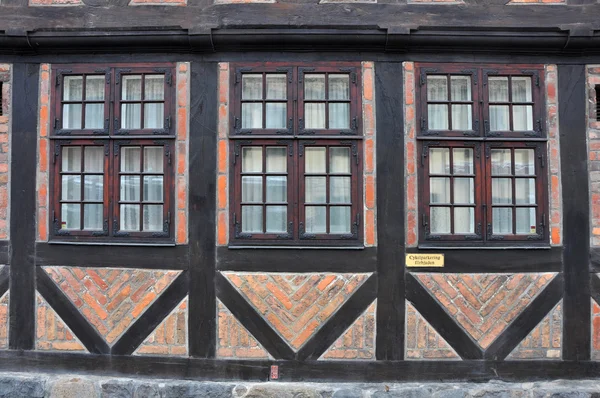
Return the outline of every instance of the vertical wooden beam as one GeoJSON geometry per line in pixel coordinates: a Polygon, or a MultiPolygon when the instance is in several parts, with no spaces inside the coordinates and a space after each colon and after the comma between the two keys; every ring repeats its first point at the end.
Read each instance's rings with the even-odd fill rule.
{"type": "Polygon", "coordinates": [[[217,133],[218,63],[209,63],[191,62],[191,92],[189,140],[189,235],[190,257],[189,271],[190,275],[189,296],[189,345],[190,355],[194,357],[211,358],[215,356],[216,336],[216,313],[215,276],[216,250],[215,244],[216,226],[216,173],[217,133]]]}
{"type": "Polygon", "coordinates": [[[558,70],[559,127],[560,135],[560,152],[562,173],[564,249],[563,256],[564,285],[563,346],[563,360],[590,360],[590,276],[589,272],[590,226],[588,171],[586,139],[586,78],[584,65],[560,65],[558,70]]]}
{"type": "Polygon", "coordinates": [[[376,360],[402,360],[404,356],[405,289],[404,272],[405,231],[404,192],[404,158],[403,71],[401,63],[378,62],[375,66],[376,98],[377,110],[376,118],[377,126],[376,172],[377,176],[377,219],[378,250],[377,269],[378,274],[376,360]]]}
{"type": "Polygon", "coordinates": [[[35,318],[35,260],[36,166],[39,75],[39,64],[23,64],[13,65],[12,127],[10,181],[11,185],[10,228],[11,245],[10,256],[10,298],[9,321],[9,349],[28,350],[34,348],[35,318]]]}

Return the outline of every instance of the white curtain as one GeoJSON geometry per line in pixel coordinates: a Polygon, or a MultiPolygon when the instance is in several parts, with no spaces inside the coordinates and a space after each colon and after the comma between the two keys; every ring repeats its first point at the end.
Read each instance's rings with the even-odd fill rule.
{"type": "MultiPolygon", "coordinates": [[[[325,74],[306,74],[304,77],[304,99],[307,101],[323,101],[326,99],[325,94],[325,74]]],[[[324,129],[326,128],[325,112],[325,102],[311,102],[304,104],[305,118],[305,128],[324,129]]]]}
{"type": "MultiPolygon", "coordinates": [[[[63,101],[82,101],[83,93],[83,76],[65,76],[63,80],[64,84],[63,101]]],[[[82,104],[63,104],[63,129],[81,129],[82,125],[82,104]]]]}
{"type": "MultiPolygon", "coordinates": [[[[242,232],[263,233],[263,175],[244,175],[242,178],[242,202],[245,203],[242,207],[242,232]],[[247,205],[247,203],[257,203],[257,205],[247,205]]],[[[263,147],[242,147],[242,173],[263,173],[263,147]]]]}
{"type": "MultiPolygon", "coordinates": [[[[121,204],[120,215],[120,230],[136,231],[140,231],[140,208],[139,204],[121,204]]],[[[122,175],[120,182],[120,200],[125,201],[140,202],[140,187],[141,183],[139,175],[122,175]]],[[[121,172],[140,173],[141,151],[141,147],[121,147],[121,172]]]]}
{"type": "MultiPolygon", "coordinates": [[[[91,104],[87,103],[85,106],[85,118],[84,129],[100,129],[104,127],[104,103],[91,104]]],[[[92,75],[90,76],[86,76],[86,92],[85,96],[86,101],[104,101],[105,85],[105,77],[101,75],[92,75]]]]}
{"type": "MultiPolygon", "coordinates": [[[[530,105],[515,105],[513,108],[513,127],[515,131],[533,130],[533,107],[530,105]]],[[[512,102],[532,102],[532,86],[531,77],[520,76],[522,77],[512,77],[512,102]]]]}
{"type": "MultiPolygon", "coordinates": [[[[121,126],[125,129],[141,129],[141,103],[127,103],[125,104],[121,104],[121,126]]],[[[122,77],[122,100],[131,101],[141,101],[142,95],[141,75],[130,75],[122,77]]]]}
{"type": "Polygon", "coordinates": [[[84,203],[84,213],[83,226],[85,230],[96,229],[102,229],[103,211],[104,177],[104,148],[99,146],[95,146],[84,148],[84,180],[84,202],[102,202],[100,203],[84,203]],[[93,176],[87,173],[98,173],[93,176]]]}
{"type": "MultiPolygon", "coordinates": [[[[164,75],[144,75],[144,99],[147,101],[164,101],[164,75]]],[[[157,103],[144,103],[144,128],[148,129],[153,128],[164,128],[164,102],[159,102],[157,103]]]]}

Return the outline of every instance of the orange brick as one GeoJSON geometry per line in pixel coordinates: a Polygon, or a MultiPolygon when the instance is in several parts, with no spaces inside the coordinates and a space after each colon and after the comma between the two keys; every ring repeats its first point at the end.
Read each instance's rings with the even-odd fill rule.
{"type": "Polygon", "coordinates": [[[375,181],[373,176],[366,176],[365,181],[365,204],[367,208],[372,209],[375,207],[375,181]]]}
{"type": "Polygon", "coordinates": [[[39,168],[40,172],[46,172],[48,168],[48,150],[47,139],[40,139],[39,142],[39,168]]]}
{"type": "Polygon", "coordinates": [[[560,228],[558,227],[552,227],[552,244],[560,244],[561,240],[560,232],[560,228]]]}
{"type": "Polygon", "coordinates": [[[177,114],[177,138],[180,140],[185,140],[187,136],[187,108],[183,107],[182,107],[178,109],[177,114]]]}
{"type": "Polygon", "coordinates": [[[218,215],[218,227],[217,225],[218,233],[218,244],[221,245],[225,245],[228,243],[227,234],[227,215],[225,211],[220,211],[218,215]]]}
{"type": "Polygon", "coordinates": [[[219,140],[218,147],[218,172],[221,173],[226,173],[227,171],[227,141],[225,140],[219,140]]]}
{"type": "Polygon", "coordinates": [[[186,170],[186,148],[185,143],[178,143],[177,146],[177,173],[181,175],[185,174],[186,170]]]}
{"type": "Polygon", "coordinates": [[[40,136],[45,138],[48,134],[48,106],[46,105],[41,105],[40,110],[40,115],[39,122],[40,136]]]}
{"type": "Polygon", "coordinates": [[[178,176],[177,181],[177,208],[181,210],[185,210],[186,208],[187,194],[187,189],[186,178],[183,176],[178,176]]]}
{"type": "Polygon", "coordinates": [[[364,126],[365,134],[366,136],[370,136],[374,134],[375,129],[375,125],[373,105],[371,104],[365,104],[364,107],[364,126]]]}
{"type": "Polygon", "coordinates": [[[38,211],[38,225],[37,223],[38,231],[38,239],[41,241],[48,241],[47,226],[46,222],[47,218],[47,210],[41,207],[38,211]]]}
{"type": "Polygon", "coordinates": [[[148,306],[156,297],[156,295],[154,292],[150,292],[146,294],[146,295],[136,306],[133,310],[131,314],[135,317],[138,317],[148,306]]]}
{"type": "Polygon", "coordinates": [[[411,211],[407,213],[407,239],[406,243],[412,246],[412,245],[416,244],[417,230],[416,213],[411,211]]]}
{"type": "Polygon", "coordinates": [[[227,207],[227,176],[221,174],[218,178],[218,208],[221,209],[226,209],[227,207]]]}
{"type": "Polygon", "coordinates": [[[374,158],[375,157],[374,140],[371,138],[367,138],[365,141],[365,171],[366,173],[370,173],[374,171],[375,167],[374,158]]]}
{"type": "Polygon", "coordinates": [[[178,210],[177,221],[177,243],[180,244],[186,243],[187,239],[187,221],[186,212],[182,210],[180,210],[179,212],[178,210]]]}
{"type": "Polygon", "coordinates": [[[375,222],[374,211],[372,210],[367,210],[366,215],[366,221],[365,225],[366,233],[366,243],[369,245],[374,245],[375,243],[375,222]]]}
{"type": "Polygon", "coordinates": [[[372,101],[373,99],[373,70],[371,69],[365,69],[363,73],[363,93],[364,99],[368,101],[372,101]]]}

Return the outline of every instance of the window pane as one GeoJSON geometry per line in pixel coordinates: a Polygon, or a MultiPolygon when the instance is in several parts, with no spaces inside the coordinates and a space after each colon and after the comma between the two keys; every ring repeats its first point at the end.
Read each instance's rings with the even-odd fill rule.
{"type": "Polygon", "coordinates": [[[517,105],[513,105],[513,129],[516,131],[522,131],[526,130],[531,131],[533,130],[533,107],[528,105],[523,106],[517,105]]]}
{"type": "Polygon", "coordinates": [[[83,76],[64,76],[64,88],[63,101],[81,101],[83,92],[83,76]]]}
{"type": "Polygon", "coordinates": [[[325,103],[305,103],[305,117],[306,119],[305,124],[305,128],[310,129],[310,128],[321,129],[325,129],[325,103]]]}
{"type": "Polygon", "coordinates": [[[266,176],[266,182],[267,185],[266,190],[266,201],[270,203],[287,203],[287,176],[266,176]]]}
{"type": "Polygon", "coordinates": [[[462,105],[452,104],[452,130],[472,130],[472,116],[471,105],[462,105]]]}
{"type": "Polygon", "coordinates": [[[537,234],[536,223],[536,217],[535,208],[516,208],[516,234],[537,234]]]}
{"type": "Polygon", "coordinates": [[[62,125],[63,129],[81,129],[82,117],[82,104],[63,104],[63,121],[62,125]]]}
{"type": "Polygon", "coordinates": [[[450,203],[450,178],[446,178],[432,177],[430,180],[430,203],[434,204],[437,203],[441,204],[450,203]]]}
{"type": "Polygon", "coordinates": [[[350,89],[349,79],[349,75],[335,74],[331,74],[329,77],[329,100],[349,100],[350,98],[349,87],[350,89]]]}
{"type": "Polygon", "coordinates": [[[84,172],[97,172],[102,173],[104,168],[104,147],[84,147],[84,172]]]}
{"type": "Polygon", "coordinates": [[[144,147],[144,172],[163,173],[163,154],[164,152],[163,147],[144,147]]]}
{"type": "Polygon", "coordinates": [[[305,203],[326,203],[326,177],[305,177],[305,203]]]}
{"type": "Polygon", "coordinates": [[[141,155],[141,151],[140,147],[123,147],[120,149],[121,155],[121,172],[140,172],[140,165],[141,161],[140,157],[141,155]]]}
{"type": "Polygon", "coordinates": [[[242,206],[242,232],[259,233],[263,233],[263,218],[262,214],[263,208],[262,206],[242,206]]]}
{"type": "Polygon", "coordinates": [[[84,201],[103,201],[103,180],[104,176],[100,175],[84,175],[84,201]]]}
{"type": "Polygon", "coordinates": [[[103,204],[84,204],[84,229],[92,229],[99,230],[103,229],[103,204]]]}
{"type": "Polygon", "coordinates": [[[163,231],[163,205],[143,205],[143,231],[163,231]]]}
{"type": "Polygon", "coordinates": [[[137,103],[135,104],[122,104],[121,108],[122,118],[121,124],[124,129],[141,129],[141,104],[137,103]]]}
{"type": "Polygon", "coordinates": [[[262,147],[242,147],[242,172],[262,172],[262,147]]]}
{"type": "Polygon", "coordinates": [[[515,180],[515,196],[516,204],[535,204],[536,202],[535,179],[523,178],[519,178],[515,180]]]}
{"type": "Polygon", "coordinates": [[[330,159],[329,160],[329,174],[350,174],[350,148],[346,147],[330,147],[329,150],[330,159]]]}
{"type": "Polygon", "coordinates": [[[73,201],[77,201],[81,200],[81,175],[62,175],[62,200],[73,201]]]}
{"type": "Polygon", "coordinates": [[[474,208],[470,207],[466,208],[454,208],[454,234],[471,234],[475,233],[474,228],[474,208]]]}
{"type": "Polygon", "coordinates": [[[102,129],[104,126],[104,104],[85,104],[85,129],[102,129]]]}
{"type": "Polygon", "coordinates": [[[242,176],[242,202],[247,203],[263,203],[262,188],[262,184],[263,178],[260,176],[242,176]]]}
{"type": "Polygon", "coordinates": [[[85,96],[87,101],[103,101],[105,92],[105,76],[86,76],[86,94],[85,96]]]}
{"type": "Polygon", "coordinates": [[[492,178],[492,204],[512,204],[512,180],[509,178],[492,178]]]}
{"type": "Polygon", "coordinates": [[[120,200],[125,201],[140,201],[140,176],[121,176],[120,193],[120,200]]]}
{"type": "Polygon", "coordinates": [[[144,106],[144,128],[157,128],[162,129],[164,126],[164,103],[145,103],[144,106]]]}
{"type": "Polygon", "coordinates": [[[329,103],[329,129],[350,129],[350,103],[329,103]]]}
{"type": "Polygon", "coordinates": [[[351,233],[351,207],[334,206],[330,208],[330,233],[335,234],[347,234],[351,233]]]}
{"type": "Polygon", "coordinates": [[[535,175],[535,150],[531,149],[514,149],[515,165],[515,175],[535,175]]]}
{"type": "Polygon", "coordinates": [[[129,75],[127,76],[122,76],[122,100],[129,101],[140,100],[142,99],[141,92],[142,75],[129,75]]]}
{"type": "Polygon", "coordinates": [[[473,149],[469,148],[453,148],[453,174],[455,175],[474,174],[473,161],[473,149]]]}
{"type": "Polygon", "coordinates": [[[326,207],[322,206],[306,206],[305,214],[306,220],[306,233],[326,233],[326,207]]]}
{"type": "Polygon", "coordinates": [[[80,215],[81,209],[80,204],[61,204],[61,229],[80,229],[81,213],[80,215]]]}
{"type": "Polygon", "coordinates": [[[305,173],[326,173],[326,147],[305,147],[305,173]]]}
{"type": "Polygon", "coordinates": [[[431,76],[427,76],[427,101],[447,101],[448,99],[447,76],[431,76]]]}
{"type": "Polygon", "coordinates": [[[451,232],[450,225],[450,207],[431,207],[430,210],[431,226],[430,233],[434,234],[439,233],[444,234],[448,234],[451,232]]]}
{"type": "Polygon", "coordinates": [[[250,100],[263,99],[262,95],[263,89],[262,87],[263,83],[263,79],[262,74],[244,74],[242,77],[242,100],[250,100]]]}
{"type": "Polygon", "coordinates": [[[287,231],[286,225],[287,221],[287,206],[266,206],[266,233],[283,233],[287,231]]]}
{"type": "Polygon", "coordinates": [[[267,157],[266,162],[266,172],[287,172],[287,147],[266,147],[266,154],[267,157]]]}
{"type": "Polygon", "coordinates": [[[242,128],[246,129],[253,128],[263,128],[262,115],[262,103],[242,103],[242,128]]]}
{"type": "Polygon", "coordinates": [[[512,208],[493,208],[493,234],[512,234],[512,208]]]}
{"type": "Polygon", "coordinates": [[[454,203],[459,204],[474,204],[474,179],[470,178],[454,178],[454,203]]]}
{"type": "Polygon", "coordinates": [[[506,131],[510,130],[509,119],[509,106],[499,105],[489,105],[490,119],[490,127],[491,131],[506,131]]]}
{"type": "Polygon", "coordinates": [[[81,147],[62,147],[62,172],[79,172],[81,169],[81,147]]]}
{"type": "Polygon", "coordinates": [[[512,102],[532,102],[532,82],[531,77],[521,76],[523,77],[512,77],[512,102]]]}
{"type": "Polygon", "coordinates": [[[471,101],[471,76],[451,76],[451,101],[471,101]]]}
{"type": "Polygon", "coordinates": [[[489,93],[489,102],[509,102],[508,87],[508,77],[488,77],[489,93]]]}
{"type": "Polygon", "coordinates": [[[286,122],[287,114],[286,103],[266,103],[266,128],[276,129],[277,128],[286,128],[286,122]]]}
{"type": "Polygon", "coordinates": [[[140,209],[139,205],[128,205],[122,204],[120,207],[120,229],[128,231],[139,231],[140,227],[140,209]]]}
{"type": "Polygon", "coordinates": [[[164,193],[163,184],[163,176],[144,176],[144,192],[143,199],[144,201],[161,202],[163,201],[163,191],[164,193]]]}
{"type": "Polygon", "coordinates": [[[492,175],[511,175],[511,149],[491,149],[491,167],[492,175]]]}
{"type": "Polygon", "coordinates": [[[266,74],[266,80],[267,88],[266,99],[272,100],[273,99],[287,99],[287,74],[266,74]]]}
{"type": "Polygon", "coordinates": [[[351,203],[351,177],[330,177],[330,203],[342,203],[346,204],[351,203]]]}
{"type": "Polygon", "coordinates": [[[429,160],[430,174],[450,174],[450,165],[449,148],[429,148],[429,160]]]}
{"type": "Polygon", "coordinates": [[[431,130],[446,130],[449,128],[448,123],[448,105],[442,104],[428,104],[428,128],[431,130]]]}
{"type": "Polygon", "coordinates": [[[305,100],[325,100],[325,74],[306,74],[304,77],[305,100]]]}
{"type": "Polygon", "coordinates": [[[164,100],[164,75],[145,75],[145,92],[144,96],[146,100],[164,100]]]}

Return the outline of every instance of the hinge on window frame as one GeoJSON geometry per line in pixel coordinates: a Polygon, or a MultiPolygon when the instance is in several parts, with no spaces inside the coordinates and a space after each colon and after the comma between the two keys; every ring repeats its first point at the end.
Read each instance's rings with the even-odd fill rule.
{"type": "Polygon", "coordinates": [[[60,154],[60,144],[57,142],[56,141],[54,148],[53,164],[56,164],[57,159],[60,154]]]}
{"type": "Polygon", "coordinates": [[[57,118],[54,119],[53,128],[56,129],[59,123],[59,119],[57,118]]]}
{"type": "Polygon", "coordinates": [[[234,232],[235,238],[240,239],[247,239],[252,238],[252,234],[242,233],[241,230],[241,226],[237,219],[236,213],[234,211],[233,215],[234,227],[234,232]]]}

